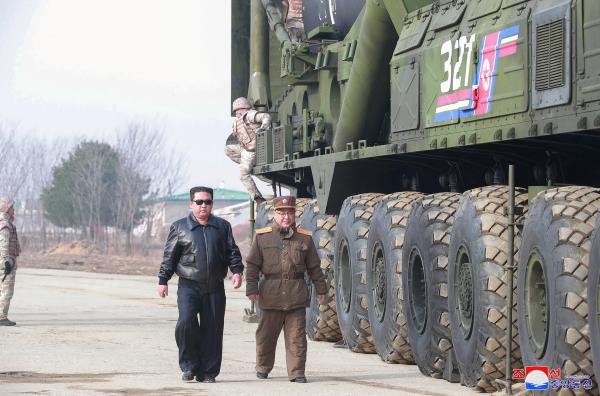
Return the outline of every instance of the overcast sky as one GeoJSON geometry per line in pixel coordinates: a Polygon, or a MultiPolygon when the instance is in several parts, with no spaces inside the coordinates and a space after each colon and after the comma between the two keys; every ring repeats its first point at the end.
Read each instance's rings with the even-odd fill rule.
{"type": "Polygon", "coordinates": [[[177,0],[2,0],[0,4],[0,123],[15,125],[20,134],[33,134],[54,137],[83,137],[112,141],[117,129],[123,129],[131,122],[145,122],[164,129],[170,143],[185,155],[188,178],[182,190],[193,184],[219,185],[223,181],[228,188],[243,189],[238,177],[238,167],[223,154],[223,144],[231,129],[230,98],[230,1],[177,0]]]}

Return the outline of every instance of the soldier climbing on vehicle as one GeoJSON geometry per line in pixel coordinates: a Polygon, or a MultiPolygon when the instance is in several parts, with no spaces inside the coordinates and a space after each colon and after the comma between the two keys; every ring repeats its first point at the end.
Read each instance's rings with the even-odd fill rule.
{"type": "Polygon", "coordinates": [[[265,201],[252,178],[252,169],[256,163],[256,133],[271,128],[271,118],[269,114],[255,110],[248,99],[243,96],[234,100],[232,107],[232,113],[235,117],[235,121],[233,125],[233,130],[227,140],[225,148],[225,154],[232,160],[240,165],[240,179],[257,204],[265,201]]]}

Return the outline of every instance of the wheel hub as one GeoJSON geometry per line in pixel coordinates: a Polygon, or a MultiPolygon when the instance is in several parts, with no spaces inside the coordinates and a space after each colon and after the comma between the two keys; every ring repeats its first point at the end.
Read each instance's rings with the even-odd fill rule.
{"type": "Polygon", "coordinates": [[[525,311],[525,319],[527,326],[529,338],[529,343],[532,351],[538,358],[542,358],[545,353],[548,341],[549,319],[549,312],[547,300],[547,287],[545,278],[543,261],[538,253],[535,250],[530,256],[528,260],[525,275],[524,305],[525,311]]]}
{"type": "Polygon", "coordinates": [[[377,242],[373,250],[372,264],[373,284],[371,289],[376,317],[380,323],[384,318],[386,307],[386,297],[387,289],[386,291],[385,259],[384,252],[381,243],[377,242]]]}
{"type": "Polygon", "coordinates": [[[428,314],[427,305],[427,299],[428,301],[425,273],[421,257],[417,249],[414,249],[411,253],[408,265],[408,271],[409,303],[411,316],[420,335],[423,334],[426,327],[428,314]]]}
{"type": "Polygon", "coordinates": [[[459,250],[457,263],[458,263],[455,280],[457,289],[457,306],[460,322],[461,331],[465,340],[470,338],[472,332],[473,322],[473,280],[472,267],[467,249],[463,245],[459,250]]]}
{"type": "Polygon", "coordinates": [[[349,247],[347,241],[343,238],[338,252],[339,256],[339,264],[340,274],[338,282],[338,288],[336,292],[340,293],[342,305],[344,312],[348,313],[350,309],[350,305],[352,289],[351,262],[350,263],[349,247]]]}

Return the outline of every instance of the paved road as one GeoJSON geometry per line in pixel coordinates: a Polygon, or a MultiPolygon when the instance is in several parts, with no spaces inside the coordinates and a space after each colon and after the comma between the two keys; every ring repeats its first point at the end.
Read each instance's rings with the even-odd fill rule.
{"type": "Polygon", "coordinates": [[[268,381],[259,380],[254,377],[254,333],[256,325],[242,322],[242,312],[248,303],[242,290],[228,289],[222,373],[215,384],[181,383],[177,360],[177,350],[174,339],[174,329],[177,316],[176,303],[176,289],[173,285],[169,297],[163,301],[156,297],[156,280],[150,277],[100,274],[54,270],[22,269],[18,271],[15,296],[10,317],[19,323],[15,328],[0,328],[0,394],[81,395],[297,395],[407,395],[411,394],[438,395],[468,395],[477,393],[459,385],[424,377],[415,366],[387,365],[375,355],[354,354],[347,350],[333,348],[332,344],[309,341],[307,370],[308,384],[297,384],[287,381],[284,350],[281,336],[275,368],[268,381]]]}

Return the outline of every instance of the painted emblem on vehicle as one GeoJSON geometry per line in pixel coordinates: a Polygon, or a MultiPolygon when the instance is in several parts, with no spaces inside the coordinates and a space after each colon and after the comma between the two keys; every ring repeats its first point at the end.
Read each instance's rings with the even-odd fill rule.
{"type": "Polygon", "coordinates": [[[441,45],[441,54],[446,57],[443,67],[446,79],[440,83],[440,90],[442,94],[437,99],[434,122],[442,122],[462,118],[482,115],[491,112],[492,104],[492,99],[497,71],[498,58],[509,56],[515,54],[518,48],[519,26],[517,25],[500,31],[483,35],[476,71],[471,86],[467,83],[469,78],[473,45],[476,35],[462,36],[456,40],[448,40],[441,45]],[[453,66],[453,49],[458,51],[458,57],[453,66]],[[463,60],[466,62],[464,75],[461,74],[463,60]]]}

